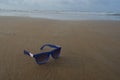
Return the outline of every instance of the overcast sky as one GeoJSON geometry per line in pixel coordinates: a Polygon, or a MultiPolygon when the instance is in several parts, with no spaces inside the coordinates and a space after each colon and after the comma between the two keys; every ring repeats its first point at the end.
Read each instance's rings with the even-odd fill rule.
{"type": "Polygon", "coordinates": [[[120,12],[120,0],[0,0],[0,8],[4,8],[19,9],[29,9],[36,10],[34,9],[39,10],[72,10],[87,11],[109,11],[120,12]]]}

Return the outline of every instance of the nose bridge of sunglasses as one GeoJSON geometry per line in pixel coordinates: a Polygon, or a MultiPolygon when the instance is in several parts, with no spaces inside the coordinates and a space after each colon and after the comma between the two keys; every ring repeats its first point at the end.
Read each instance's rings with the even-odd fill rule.
{"type": "Polygon", "coordinates": [[[43,49],[39,51],[42,52],[48,52],[52,50],[53,50],[55,49],[48,46],[47,46],[43,49]]]}

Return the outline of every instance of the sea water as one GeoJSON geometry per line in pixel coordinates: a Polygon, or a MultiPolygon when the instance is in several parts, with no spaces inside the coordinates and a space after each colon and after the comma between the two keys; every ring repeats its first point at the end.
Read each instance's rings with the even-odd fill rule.
{"type": "Polygon", "coordinates": [[[63,11],[49,10],[18,10],[4,9],[0,9],[0,16],[12,16],[27,17],[40,18],[51,19],[66,20],[120,20],[120,13],[108,12],[89,12],[75,11],[63,11]]]}

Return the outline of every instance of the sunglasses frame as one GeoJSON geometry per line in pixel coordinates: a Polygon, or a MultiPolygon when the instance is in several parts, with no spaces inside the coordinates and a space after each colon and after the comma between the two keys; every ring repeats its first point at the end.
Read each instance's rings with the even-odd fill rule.
{"type": "Polygon", "coordinates": [[[49,59],[50,55],[55,59],[58,59],[60,55],[61,49],[61,47],[56,45],[50,44],[46,44],[44,45],[39,49],[42,50],[47,46],[53,48],[54,48],[54,49],[48,52],[44,52],[33,54],[30,52],[26,50],[24,50],[24,54],[25,54],[35,59],[35,60],[37,64],[41,64],[46,63],[49,59]],[[36,58],[41,57],[39,56],[44,54],[47,54],[48,56],[45,60],[40,62],[41,61],[37,61],[39,60],[36,58]],[[51,55],[55,53],[55,51],[59,50],[57,51],[59,51],[59,55],[56,57],[58,58],[56,58],[53,56],[51,55]]]}

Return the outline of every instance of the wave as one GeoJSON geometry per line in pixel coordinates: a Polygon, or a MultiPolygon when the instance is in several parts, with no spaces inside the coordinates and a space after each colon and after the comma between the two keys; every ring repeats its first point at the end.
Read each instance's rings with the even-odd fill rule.
{"type": "Polygon", "coordinates": [[[88,14],[91,15],[89,14],[94,15],[109,15],[113,16],[111,15],[116,16],[120,16],[120,13],[108,12],[92,12],[82,11],[78,11],[64,10],[22,10],[8,9],[0,9],[0,12],[19,12],[23,13],[21,12],[28,13],[48,13],[61,14],[76,14],[74,15],[78,14],[82,15],[81,14],[85,15],[88,14]]]}
{"type": "Polygon", "coordinates": [[[79,11],[65,10],[22,10],[8,9],[1,9],[0,7],[0,12],[28,12],[32,13],[33,12],[38,13],[42,12],[47,13],[58,13],[62,14],[63,13],[64,14],[65,13],[69,14],[67,13],[74,14],[90,14],[103,15],[108,15],[106,14],[111,15],[115,15],[119,16],[120,14],[120,13],[108,12],[93,12],[83,11],[79,11]]]}
{"type": "Polygon", "coordinates": [[[21,10],[7,9],[0,9],[0,15],[3,16],[22,16],[31,17],[46,18],[62,19],[66,19],[64,18],[69,19],[115,19],[120,20],[120,13],[110,12],[93,12],[81,11],[77,11],[63,10],[21,10]]]}

